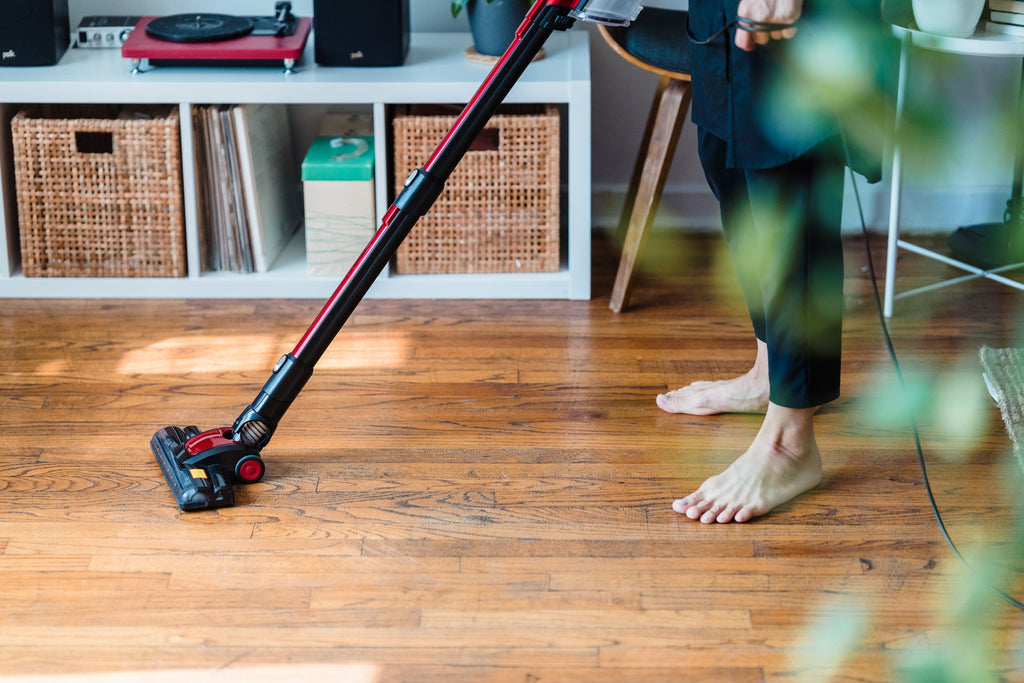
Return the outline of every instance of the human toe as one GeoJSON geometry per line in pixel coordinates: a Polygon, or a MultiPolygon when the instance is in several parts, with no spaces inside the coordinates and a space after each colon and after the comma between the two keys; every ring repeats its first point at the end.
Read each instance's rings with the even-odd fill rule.
{"type": "Polygon", "coordinates": [[[755,514],[748,508],[744,507],[735,512],[732,521],[739,523],[743,523],[753,518],[755,514]]]}
{"type": "Polygon", "coordinates": [[[699,506],[703,504],[703,497],[698,491],[684,498],[675,500],[672,505],[674,511],[689,516],[690,511],[695,509],[699,506]]]}
{"type": "Polygon", "coordinates": [[[712,507],[712,501],[708,501],[704,500],[692,505],[687,509],[685,513],[688,518],[695,520],[702,519],[705,514],[712,507]]]}
{"type": "Polygon", "coordinates": [[[708,524],[718,521],[719,516],[722,515],[726,507],[724,504],[715,504],[706,509],[700,517],[700,521],[703,523],[708,524]]]}
{"type": "Polygon", "coordinates": [[[742,510],[742,505],[730,505],[721,510],[715,519],[716,523],[728,523],[734,521],[740,521],[737,517],[738,513],[742,510]]]}

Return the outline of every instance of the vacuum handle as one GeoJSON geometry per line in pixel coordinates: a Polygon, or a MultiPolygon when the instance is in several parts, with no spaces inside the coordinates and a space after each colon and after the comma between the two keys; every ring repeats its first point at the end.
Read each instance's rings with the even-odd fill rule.
{"type": "Polygon", "coordinates": [[[441,193],[448,178],[470,146],[554,30],[564,30],[572,27],[571,11],[586,4],[587,0],[547,0],[533,5],[517,31],[513,40],[428,161],[408,178],[403,190],[387,211],[376,233],[294,349],[291,355],[307,366],[315,365],[417,221],[433,204],[441,193]]]}

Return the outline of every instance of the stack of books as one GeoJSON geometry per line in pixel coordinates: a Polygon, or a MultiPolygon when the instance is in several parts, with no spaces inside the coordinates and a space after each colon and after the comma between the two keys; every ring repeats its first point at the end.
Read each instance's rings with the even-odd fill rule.
{"type": "Polygon", "coordinates": [[[984,27],[986,31],[1024,37],[1024,0],[988,0],[989,16],[984,27]]]}

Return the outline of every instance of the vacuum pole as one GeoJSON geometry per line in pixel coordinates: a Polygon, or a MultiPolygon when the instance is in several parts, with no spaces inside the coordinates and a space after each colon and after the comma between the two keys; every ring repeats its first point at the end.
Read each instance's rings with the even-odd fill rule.
{"type": "Polygon", "coordinates": [[[282,358],[258,396],[236,420],[232,428],[234,437],[259,450],[265,446],[279,421],[311,375],[314,367],[420,217],[426,213],[443,191],[445,182],[528,66],[534,59],[553,31],[569,29],[575,21],[568,14],[580,2],[568,3],[563,0],[551,0],[533,6],[518,29],[513,40],[428,161],[408,177],[402,190],[387,211],[378,230],[291,353],[282,358]]]}
{"type": "Polygon", "coordinates": [[[568,8],[537,3],[517,31],[516,37],[428,161],[408,177],[402,190],[383,218],[381,227],[295,348],[292,353],[300,361],[311,365],[316,363],[419,218],[428,211],[443,190],[445,182],[527,67],[533,60],[554,29],[568,29],[573,21],[567,17],[568,8]]]}

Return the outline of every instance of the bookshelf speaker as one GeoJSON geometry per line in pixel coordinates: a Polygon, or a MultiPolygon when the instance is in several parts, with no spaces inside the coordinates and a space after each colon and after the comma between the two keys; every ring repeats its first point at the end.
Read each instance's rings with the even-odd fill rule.
{"type": "Polygon", "coordinates": [[[70,34],[68,7],[68,0],[0,0],[0,66],[43,66],[56,64],[69,46],[70,34]]]}
{"type": "Polygon", "coordinates": [[[409,0],[313,0],[314,53],[316,63],[327,66],[398,66],[404,63],[408,51],[410,30],[409,17],[409,0]]]}

